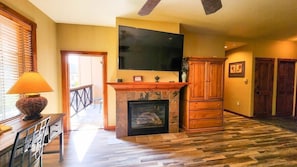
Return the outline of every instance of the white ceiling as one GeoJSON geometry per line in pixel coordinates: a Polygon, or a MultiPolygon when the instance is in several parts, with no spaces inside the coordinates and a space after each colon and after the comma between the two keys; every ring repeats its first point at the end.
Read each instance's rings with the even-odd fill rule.
{"type": "Polygon", "coordinates": [[[146,0],[28,0],[57,23],[83,24],[88,25],[110,26],[115,27],[116,17],[161,21],[180,23],[185,28],[193,31],[206,32],[210,31],[230,37],[230,39],[239,38],[264,38],[286,40],[297,37],[297,0],[222,0],[223,8],[213,14],[206,15],[202,6],[201,0],[162,0],[152,12],[149,16],[138,16],[137,12],[142,7],[146,0]]]}

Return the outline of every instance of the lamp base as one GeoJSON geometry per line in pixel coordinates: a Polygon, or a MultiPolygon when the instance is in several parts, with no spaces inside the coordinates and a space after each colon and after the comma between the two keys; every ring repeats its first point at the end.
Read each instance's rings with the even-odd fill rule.
{"type": "Polygon", "coordinates": [[[46,107],[47,103],[47,99],[43,97],[38,94],[39,95],[30,95],[20,99],[16,102],[16,107],[26,116],[22,119],[26,121],[29,120],[33,120],[38,119],[42,117],[40,113],[46,107]]]}
{"type": "Polygon", "coordinates": [[[38,115],[30,115],[32,116],[25,115],[23,118],[24,121],[32,120],[36,120],[42,118],[42,115],[40,114],[36,114],[38,115]]]}

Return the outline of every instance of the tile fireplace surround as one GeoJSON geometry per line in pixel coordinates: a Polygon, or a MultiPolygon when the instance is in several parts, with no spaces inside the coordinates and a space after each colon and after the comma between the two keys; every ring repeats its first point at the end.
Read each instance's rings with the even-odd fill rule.
{"type": "Polygon", "coordinates": [[[180,89],[188,83],[174,82],[167,82],[169,83],[163,82],[120,82],[118,83],[107,83],[110,85],[116,90],[116,137],[119,138],[123,137],[128,136],[128,101],[137,100],[169,100],[169,114],[168,121],[169,133],[179,132],[179,101],[180,89]]]}

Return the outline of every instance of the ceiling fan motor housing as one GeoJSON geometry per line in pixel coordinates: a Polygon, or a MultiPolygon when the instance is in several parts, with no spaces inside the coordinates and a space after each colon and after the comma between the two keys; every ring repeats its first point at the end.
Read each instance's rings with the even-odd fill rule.
{"type": "Polygon", "coordinates": [[[201,0],[203,7],[205,11],[206,15],[214,13],[223,7],[222,6],[221,0],[201,0]]]}

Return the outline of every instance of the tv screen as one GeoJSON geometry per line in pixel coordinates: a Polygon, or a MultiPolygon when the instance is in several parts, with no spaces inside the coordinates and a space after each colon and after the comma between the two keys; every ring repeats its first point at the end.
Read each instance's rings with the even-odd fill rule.
{"type": "Polygon", "coordinates": [[[180,71],[181,69],[183,53],[183,42],[184,36],[181,34],[177,34],[162,32],[130,27],[124,26],[119,26],[119,69],[142,70],[167,71],[180,71]]]}

